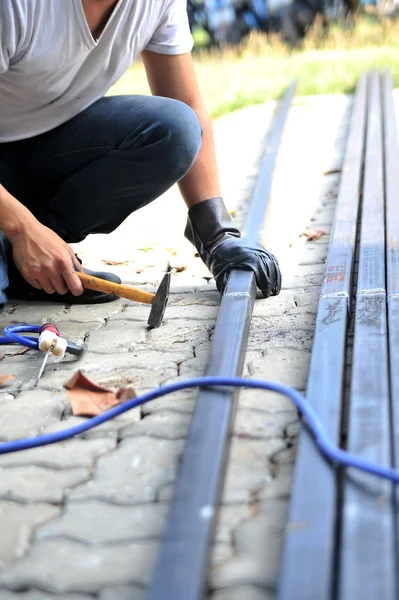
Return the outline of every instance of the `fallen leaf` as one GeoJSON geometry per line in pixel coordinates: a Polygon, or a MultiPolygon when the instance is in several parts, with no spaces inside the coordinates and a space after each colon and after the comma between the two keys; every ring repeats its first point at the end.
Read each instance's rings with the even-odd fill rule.
{"type": "Polygon", "coordinates": [[[0,360],[1,360],[7,357],[11,357],[24,354],[29,351],[30,348],[26,347],[23,347],[18,350],[14,352],[10,353],[0,354],[0,360]]]}
{"type": "Polygon", "coordinates": [[[115,266],[120,265],[124,265],[129,263],[130,262],[129,260],[121,261],[115,261],[102,259],[102,262],[108,265],[115,266]]]}
{"type": "Polygon", "coordinates": [[[116,393],[92,381],[84,375],[81,371],[77,371],[64,385],[69,400],[72,408],[73,415],[78,416],[97,416],[135,396],[135,392],[130,388],[123,388],[116,393]]]}
{"type": "Polygon", "coordinates": [[[15,376],[10,374],[6,374],[8,375],[0,375],[0,387],[4,387],[10,384],[8,383],[16,378],[15,377],[15,376]]]}
{"type": "Polygon", "coordinates": [[[322,230],[318,229],[313,229],[305,228],[305,230],[301,233],[299,237],[305,236],[307,239],[307,241],[313,241],[321,238],[326,232],[322,230]]]}
{"type": "Polygon", "coordinates": [[[178,273],[183,272],[188,269],[187,268],[186,266],[178,266],[176,267],[171,267],[172,272],[178,273]]]}
{"type": "Polygon", "coordinates": [[[116,398],[118,399],[119,403],[122,403],[127,401],[136,397],[136,393],[134,389],[129,387],[123,387],[125,388],[120,388],[116,393],[116,398]]]}

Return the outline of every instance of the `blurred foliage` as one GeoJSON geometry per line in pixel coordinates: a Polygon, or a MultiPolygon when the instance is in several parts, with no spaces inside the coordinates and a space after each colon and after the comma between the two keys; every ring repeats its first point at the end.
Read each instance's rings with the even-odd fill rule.
{"type": "MultiPolygon", "coordinates": [[[[268,36],[252,33],[239,47],[219,49],[198,49],[194,54],[197,75],[204,98],[212,116],[216,117],[245,106],[261,103],[267,100],[279,98],[290,81],[294,78],[298,79],[297,95],[307,95],[331,93],[352,93],[361,72],[368,68],[391,69],[394,85],[399,86],[399,21],[391,18],[378,18],[374,15],[363,14],[358,17],[353,27],[343,27],[336,24],[330,27],[326,34],[318,22],[308,34],[301,49],[292,50],[283,44],[277,34],[268,36]]],[[[139,62],[109,91],[113,94],[149,93],[143,66],[139,62]]]]}

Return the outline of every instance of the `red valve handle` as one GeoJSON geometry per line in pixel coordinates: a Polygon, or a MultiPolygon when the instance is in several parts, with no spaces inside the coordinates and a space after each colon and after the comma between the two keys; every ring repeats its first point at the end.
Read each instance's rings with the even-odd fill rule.
{"type": "Polygon", "coordinates": [[[49,331],[53,333],[59,337],[61,337],[59,331],[55,325],[50,323],[47,323],[43,325],[40,330],[40,333],[42,333],[45,331],[49,331]]]}

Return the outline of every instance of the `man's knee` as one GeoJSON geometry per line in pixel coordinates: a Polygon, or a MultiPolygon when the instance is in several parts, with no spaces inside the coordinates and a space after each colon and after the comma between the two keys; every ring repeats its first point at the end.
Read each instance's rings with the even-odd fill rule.
{"type": "Polygon", "coordinates": [[[174,174],[174,177],[177,181],[183,177],[191,167],[195,160],[201,147],[202,137],[202,129],[195,113],[189,106],[182,102],[170,99],[166,99],[164,109],[160,117],[160,126],[163,130],[164,134],[164,166],[169,172],[174,174]]]}

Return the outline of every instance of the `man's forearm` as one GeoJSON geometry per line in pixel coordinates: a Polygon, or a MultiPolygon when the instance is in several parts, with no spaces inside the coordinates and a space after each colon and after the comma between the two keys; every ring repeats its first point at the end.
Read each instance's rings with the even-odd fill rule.
{"type": "Polygon", "coordinates": [[[8,239],[12,240],[13,237],[27,227],[28,227],[30,222],[37,221],[30,211],[15,198],[0,184],[0,231],[2,231],[8,239]]]}
{"type": "Polygon", "coordinates": [[[192,106],[196,113],[203,130],[202,145],[197,158],[187,175],[179,182],[179,187],[183,197],[188,207],[210,198],[220,196],[221,194],[215,154],[214,141],[212,123],[208,113],[204,107],[197,108],[192,106]]]}

